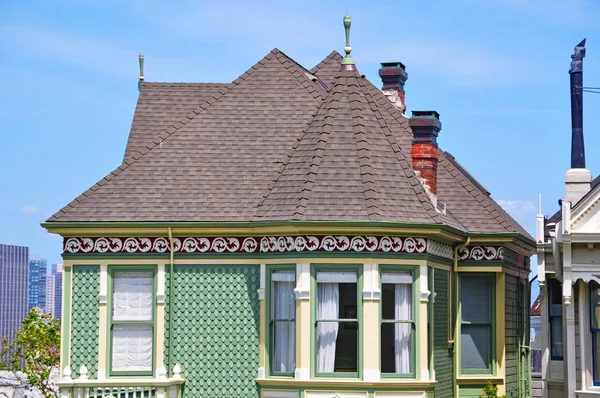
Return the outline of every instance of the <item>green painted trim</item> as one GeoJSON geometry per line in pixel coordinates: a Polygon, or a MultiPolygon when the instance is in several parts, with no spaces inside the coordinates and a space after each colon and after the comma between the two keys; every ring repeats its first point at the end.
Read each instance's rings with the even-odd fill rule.
{"type": "Polygon", "coordinates": [[[362,379],[363,357],[362,353],[363,349],[363,323],[362,319],[363,315],[362,295],[363,281],[363,273],[362,264],[339,264],[335,265],[327,264],[311,264],[311,300],[311,374],[311,378],[325,378],[348,379],[362,379]],[[316,343],[317,339],[316,332],[317,318],[316,314],[317,300],[317,284],[316,277],[318,271],[354,271],[357,275],[357,316],[358,330],[357,363],[357,372],[341,372],[317,373],[317,358],[316,351],[317,347],[316,343]]]}
{"type": "Polygon", "coordinates": [[[495,376],[497,367],[496,358],[497,354],[496,349],[496,289],[495,285],[496,279],[496,275],[492,273],[467,273],[463,274],[459,274],[458,288],[458,318],[460,321],[459,328],[456,332],[456,344],[455,342],[458,364],[458,372],[460,376],[479,375],[488,375],[495,376]],[[487,369],[462,369],[461,358],[461,344],[462,324],[469,324],[462,321],[462,278],[473,276],[487,277],[490,282],[490,324],[491,328],[490,361],[487,369]]]}
{"type": "Polygon", "coordinates": [[[420,345],[420,334],[418,333],[417,326],[419,323],[419,293],[417,287],[420,286],[419,281],[419,266],[412,266],[392,265],[380,264],[378,268],[379,274],[379,286],[381,293],[381,297],[379,307],[379,331],[380,337],[379,342],[380,362],[379,360],[380,377],[383,379],[404,379],[408,378],[413,379],[416,377],[416,369],[421,368],[420,360],[417,360],[416,350],[420,345]],[[384,323],[412,323],[411,356],[412,372],[404,374],[388,373],[381,372],[381,325],[384,323]],[[382,319],[383,299],[382,273],[387,272],[408,272],[412,274],[413,281],[412,285],[413,301],[413,320],[409,322],[385,320],[382,319]]]}
{"type": "Polygon", "coordinates": [[[433,312],[434,306],[433,300],[435,292],[434,289],[435,278],[434,276],[435,272],[433,267],[427,267],[428,285],[428,289],[430,293],[428,299],[427,306],[428,328],[428,370],[430,375],[433,374],[434,364],[434,346],[433,342],[434,336],[434,319],[433,312]]]}
{"type": "Polygon", "coordinates": [[[71,315],[72,285],[72,275],[73,265],[63,267],[63,289],[62,294],[64,307],[62,311],[62,337],[61,341],[62,347],[62,356],[64,363],[61,364],[62,369],[59,369],[61,376],[63,370],[67,365],[71,366],[70,359],[70,350],[71,346],[70,335],[72,325],[71,324],[71,315]]]}
{"type": "MultiPolygon", "coordinates": [[[[266,374],[268,377],[273,376],[294,377],[294,371],[290,372],[272,372],[271,367],[272,354],[274,353],[273,344],[271,333],[272,311],[271,307],[272,303],[271,291],[272,275],[274,271],[294,271],[294,282],[296,283],[296,264],[291,264],[289,265],[281,265],[267,266],[266,273],[265,291],[266,309],[266,342],[267,342],[266,346],[267,350],[266,355],[266,374]]],[[[294,325],[296,325],[296,301],[294,304],[294,325]]],[[[294,357],[294,363],[296,363],[296,358],[294,357]]],[[[296,332],[296,328],[294,328],[294,333],[296,332]]],[[[294,356],[296,352],[294,347],[294,356]]],[[[295,342],[297,338],[295,335],[295,342]]]]}
{"type": "Polygon", "coordinates": [[[156,330],[157,326],[156,311],[157,275],[157,265],[132,266],[130,265],[112,265],[108,267],[108,295],[107,308],[109,319],[107,323],[107,350],[106,357],[108,362],[107,367],[107,376],[144,376],[153,377],[156,366],[156,330]],[[152,272],[153,276],[152,322],[134,321],[113,321],[113,280],[115,272],[152,272]],[[112,371],[113,325],[148,325],[152,324],[152,333],[153,337],[152,350],[152,363],[150,371],[112,371]]]}

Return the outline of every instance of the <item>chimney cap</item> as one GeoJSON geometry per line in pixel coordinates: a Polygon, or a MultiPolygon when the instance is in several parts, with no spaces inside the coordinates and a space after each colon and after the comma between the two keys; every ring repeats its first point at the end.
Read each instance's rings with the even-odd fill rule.
{"type": "Polygon", "coordinates": [[[404,70],[406,69],[406,67],[402,62],[398,61],[393,61],[395,62],[384,62],[380,63],[381,65],[380,71],[382,69],[393,68],[397,69],[398,68],[404,70]]]}
{"type": "Polygon", "coordinates": [[[440,116],[438,112],[433,110],[429,110],[427,111],[412,111],[412,115],[411,119],[414,118],[423,118],[434,119],[439,121],[440,116]]]}

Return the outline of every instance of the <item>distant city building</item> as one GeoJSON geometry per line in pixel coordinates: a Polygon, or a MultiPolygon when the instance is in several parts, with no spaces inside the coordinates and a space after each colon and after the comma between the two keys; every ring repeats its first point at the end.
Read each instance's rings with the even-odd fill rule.
{"type": "Polygon", "coordinates": [[[29,282],[28,287],[28,310],[34,307],[38,307],[45,311],[46,311],[46,286],[47,264],[47,260],[39,257],[40,256],[31,256],[29,263],[29,274],[28,278],[29,282]]]}
{"type": "Polygon", "coordinates": [[[26,316],[28,311],[28,271],[29,249],[26,247],[0,244],[0,339],[6,337],[10,343],[14,338],[23,320],[26,316]]]}
{"type": "Polygon", "coordinates": [[[47,276],[46,283],[46,305],[47,309],[45,312],[52,313],[55,318],[61,319],[62,313],[62,264],[52,264],[51,269],[51,274],[47,276]]]}

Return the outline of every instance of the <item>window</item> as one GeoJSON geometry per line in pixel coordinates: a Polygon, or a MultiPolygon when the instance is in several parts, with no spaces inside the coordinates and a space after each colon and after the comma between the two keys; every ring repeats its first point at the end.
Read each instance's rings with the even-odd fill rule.
{"type": "Polygon", "coordinates": [[[590,282],[590,300],[591,316],[590,327],[592,338],[592,352],[593,374],[593,382],[594,386],[600,386],[600,285],[594,282],[590,282]]]}
{"type": "Polygon", "coordinates": [[[273,270],[270,277],[271,282],[270,289],[270,332],[271,345],[270,368],[272,374],[290,374],[294,372],[295,368],[295,337],[296,333],[295,328],[295,296],[294,292],[295,284],[295,270],[273,270]]]}
{"type": "Polygon", "coordinates": [[[153,326],[154,310],[154,273],[150,271],[129,271],[125,272],[112,272],[111,317],[111,375],[153,375],[153,352],[154,330],[153,326]]]}
{"type": "Polygon", "coordinates": [[[381,276],[382,294],[381,304],[382,308],[381,327],[381,373],[386,374],[413,374],[414,368],[413,364],[414,340],[414,330],[415,326],[414,317],[413,274],[409,272],[383,272],[381,276]]]}
{"type": "Polygon", "coordinates": [[[460,343],[460,363],[462,373],[488,373],[492,372],[493,348],[493,325],[494,313],[493,308],[494,286],[494,277],[490,275],[462,275],[460,279],[460,292],[461,296],[460,303],[461,324],[460,343]]]}
{"type": "Polygon", "coordinates": [[[341,373],[350,377],[358,377],[360,316],[362,310],[358,303],[358,285],[357,270],[351,271],[317,271],[316,276],[316,320],[315,324],[316,344],[316,374],[341,373]]]}
{"type": "Polygon", "coordinates": [[[550,334],[550,352],[552,360],[563,360],[563,344],[562,321],[562,287],[559,281],[555,279],[548,279],[548,291],[550,334]]]}

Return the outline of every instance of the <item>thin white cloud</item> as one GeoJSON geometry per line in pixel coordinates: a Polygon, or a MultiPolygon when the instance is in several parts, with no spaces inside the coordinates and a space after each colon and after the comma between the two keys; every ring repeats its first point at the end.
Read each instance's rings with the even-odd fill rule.
{"type": "Polygon", "coordinates": [[[535,205],[532,201],[512,200],[498,200],[497,203],[502,207],[514,218],[518,221],[521,220],[532,220],[535,218],[536,210],[535,205]]]}
{"type": "Polygon", "coordinates": [[[40,213],[41,213],[41,209],[36,206],[32,205],[28,205],[21,208],[20,213],[21,211],[21,214],[30,216],[31,215],[36,215],[40,213]]]}

